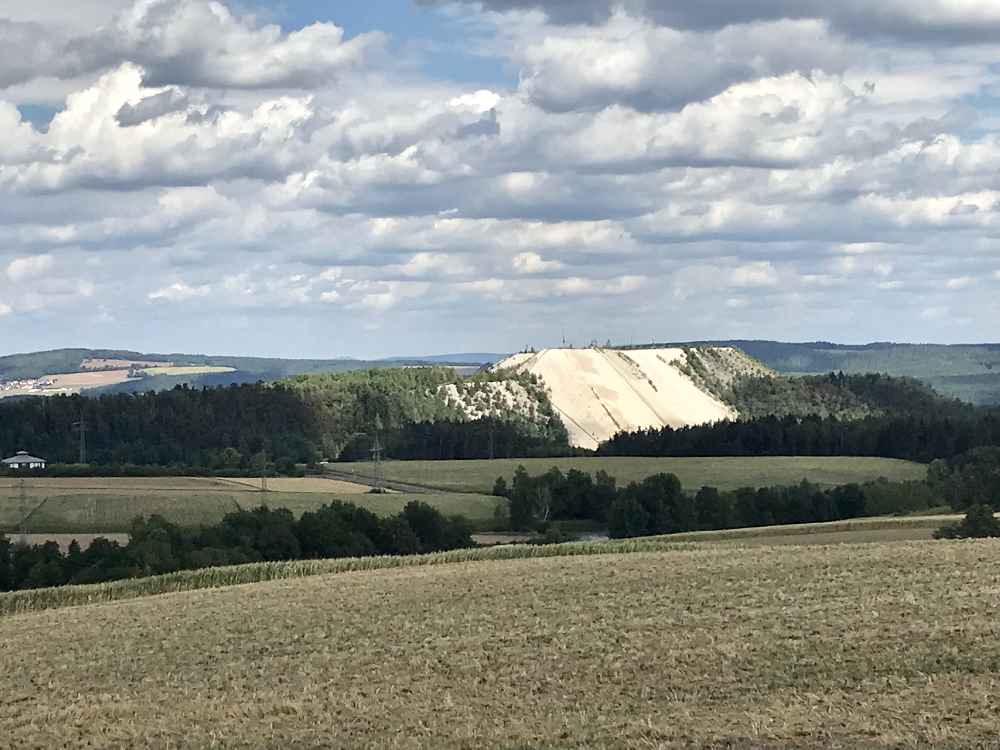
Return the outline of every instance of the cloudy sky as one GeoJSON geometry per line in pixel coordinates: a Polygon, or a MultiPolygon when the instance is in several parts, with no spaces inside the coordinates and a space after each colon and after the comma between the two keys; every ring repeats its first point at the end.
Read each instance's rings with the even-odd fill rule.
{"type": "Polygon", "coordinates": [[[482,2],[303,0],[0,0],[0,353],[66,346],[289,356],[365,356],[511,350],[557,343],[742,337],[810,340],[997,341],[1000,298],[1000,4],[993,0],[486,0],[482,2]]]}

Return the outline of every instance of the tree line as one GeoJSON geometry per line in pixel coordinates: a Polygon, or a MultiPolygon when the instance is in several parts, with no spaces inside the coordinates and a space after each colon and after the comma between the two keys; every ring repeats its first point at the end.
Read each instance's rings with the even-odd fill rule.
{"type": "Polygon", "coordinates": [[[912,512],[932,507],[938,503],[939,494],[926,482],[893,483],[883,479],[862,485],[853,484],[832,488],[822,488],[805,480],[797,485],[739,489],[725,492],[713,487],[704,487],[693,493],[685,491],[676,475],[663,473],[618,488],[615,478],[602,471],[594,477],[574,469],[565,474],[556,467],[539,476],[530,476],[523,466],[518,468],[510,484],[501,476],[494,485],[494,494],[507,498],[510,528],[517,530],[546,530],[562,521],[588,521],[607,527],[611,536],[618,538],[756,526],[834,521],[867,516],[912,512]]]}
{"type": "Polygon", "coordinates": [[[914,415],[871,417],[854,421],[842,420],[836,417],[805,416],[763,417],[751,420],[718,423],[692,427],[651,429],[620,433],[599,447],[598,455],[610,456],[862,456],[904,459],[925,462],[959,455],[976,447],[1000,444],[1000,411],[969,408],[971,412],[959,415],[914,415]]]}
{"type": "Polygon", "coordinates": [[[38,454],[52,463],[78,462],[80,438],[78,426],[82,420],[86,428],[86,462],[98,465],[139,465],[261,470],[317,460],[321,434],[316,417],[295,391],[280,385],[251,384],[209,389],[181,386],[168,391],[134,394],[119,394],[88,398],[77,395],[0,401],[0,449],[8,453],[23,449],[38,454]]]}
{"type": "MultiPolygon", "coordinates": [[[[432,422],[408,423],[380,435],[386,456],[396,460],[452,460],[543,457],[550,458],[573,455],[575,451],[568,445],[568,436],[555,432],[526,429],[521,423],[494,417],[484,417],[475,420],[463,421],[448,419],[432,422]]],[[[347,444],[340,456],[341,460],[364,460],[370,457],[371,438],[366,435],[357,437],[347,444]]]]}
{"type": "Polygon", "coordinates": [[[461,517],[446,517],[430,505],[416,501],[408,503],[398,515],[382,518],[364,508],[337,501],[296,518],[289,510],[262,508],[231,513],[216,525],[195,529],[178,526],[158,516],[136,519],[131,525],[129,542],[125,545],[103,538],[97,539],[84,551],[74,539],[65,554],[55,541],[33,546],[16,544],[0,534],[0,591],[89,583],[162,574],[183,570],[266,561],[388,555],[409,555],[475,546],[469,524],[461,517]]]}

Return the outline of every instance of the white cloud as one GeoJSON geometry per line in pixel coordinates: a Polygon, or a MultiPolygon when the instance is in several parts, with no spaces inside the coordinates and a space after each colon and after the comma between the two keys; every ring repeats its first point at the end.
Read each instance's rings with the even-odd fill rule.
{"type": "MultiPolygon", "coordinates": [[[[0,86],[49,75],[65,78],[98,72],[128,60],[142,67],[148,86],[178,85],[253,89],[283,87],[312,88],[363,64],[368,56],[378,53],[384,40],[383,34],[371,33],[347,39],[343,29],[331,23],[316,23],[286,34],[276,25],[259,25],[253,16],[237,16],[225,3],[212,0],[135,0],[98,28],[77,28],[74,35],[57,25],[46,27],[57,32],[45,32],[38,24],[0,20],[9,42],[2,54],[9,57],[5,75],[0,75],[0,86]]],[[[65,17],[73,12],[65,8],[65,17]]]]}
{"type": "Polygon", "coordinates": [[[484,89],[471,93],[452,98],[447,105],[454,110],[462,112],[471,112],[477,114],[484,114],[496,108],[503,98],[500,95],[490,90],[484,89]]]}
{"type": "Polygon", "coordinates": [[[13,308],[9,305],[2,302],[0,302],[0,317],[8,316],[13,313],[13,308]]]}
{"type": "Polygon", "coordinates": [[[162,300],[172,302],[181,302],[200,297],[207,297],[212,292],[211,285],[191,286],[183,281],[179,281],[150,293],[147,297],[151,300],[162,300]]]}
{"type": "Polygon", "coordinates": [[[951,290],[957,290],[964,289],[973,285],[978,281],[975,278],[970,276],[962,276],[948,279],[945,284],[946,289],[951,290]]]}
{"type": "Polygon", "coordinates": [[[735,287],[749,288],[758,287],[773,287],[779,283],[779,276],[771,263],[764,261],[745,265],[734,269],[731,273],[731,285],[735,287]]]}
{"type": "Polygon", "coordinates": [[[47,275],[55,267],[55,259],[50,255],[35,256],[18,258],[10,262],[6,272],[9,279],[14,282],[19,282],[47,275]]]}
{"type": "MultiPolygon", "coordinates": [[[[0,292],[10,316],[61,315],[59,345],[97,325],[110,346],[157,337],[163,348],[227,349],[314,352],[317,330],[342,330],[335,354],[438,349],[442,330],[455,342],[501,349],[546,342],[551,320],[571,320],[600,340],[636,337],[920,338],[949,335],[964,320],[963,337],[993,338],[990,326],[1000,220],[1000,122],[995,116],[1000,45],[972,27],[992,28],[994,5],[891,1],[875,19],[870,4],[767,1],[633,4],[615,15],[595,0],[551,1],[552,21],[535,11],[491,15],[467,8],[478,54],[513,74],[509,83],[463,84],[430,73],[411,29],[401,29],[388,49],[379,32],[350,38],[328,19],[288,32],[244,13],[248,5],[226,0],[138,0],[106,10],[89,0],[78,22],[68,3],[17,5],[0,58],[0,292]],[[147,302],[197,302],[197,316],[180,304],[149,310],[147,302]],[[54,119],[29,105],[54,105],[54,119]],[[185,322],[208,314],[213,327],[185,322]],[[171,322],[152,330],[149,315],[171,322]],[[379,343],[367,330],[381,323],[379,343]]],[[[524,3],[495,0],[497,11],[524,3]]],[[[429,22],[458,19],[453,9],[429,22]]]]}
{"type": "Polygon", "coordinates": [[[519,254],[513,258],[513,269],[520,274],[537,274],[557,270],[563,268],[563,264],[558,261],[551,261],[543,259],[539,254],[532,252],[526,252],[519,254]]]}

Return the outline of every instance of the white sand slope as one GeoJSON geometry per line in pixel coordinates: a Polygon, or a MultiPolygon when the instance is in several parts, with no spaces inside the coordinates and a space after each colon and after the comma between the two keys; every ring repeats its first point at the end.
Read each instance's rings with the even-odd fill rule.
{"type": "Polygon", "coordinates": [[[517,354],[497,364],[496,368],[530,372],[542,378],[550,393],[550,399],[565,423],[572,445],[593,449],[619,432],[667,426],[678,427],[735,419],[735,411],[714,396],[704,391],[679,368],[687,361],[683,349],[666,349],[640,350],[586,349],[548,349],[535,354],[517,354]]]}

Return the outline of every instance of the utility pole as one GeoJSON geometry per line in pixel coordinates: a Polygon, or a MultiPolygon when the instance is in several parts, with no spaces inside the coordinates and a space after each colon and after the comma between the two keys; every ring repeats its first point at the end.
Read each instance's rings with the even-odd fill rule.
{"type": "Polygon", "coordinates": [[[374,429],[374,434],[371,451],[373,466],[373,489],[376,494],[382,494],[383,490],[382,469],[381,465],[383,453],[383,449],[380,438],[380,434],[382,427],[382,423],[380,417],[376,414],[374,429]]]}
{"type": "Polygon", "coordinates": [[[27,497],[26,480],[22,477],[19,481],[19,502],[20,508],[19,513],[20,519],[18,524],[19,544],[23,546],[27,546],[26,527],[26,522],[29,511],[27,497]]]}
{"type": "Polygon", "coordinates": [[[80,421],[73,423],[73,428],[80,433],[79,452],[79,464],[86,464],[86,434],[88,429],[85,420],[85,416],[81,410],[81,417],[80,421]]]}

